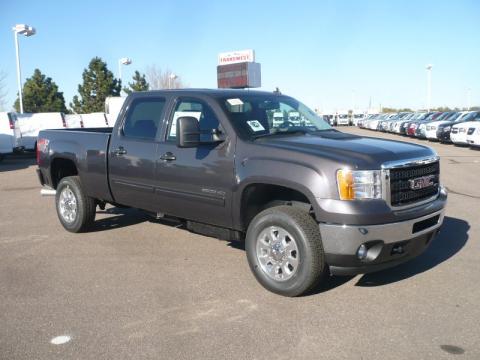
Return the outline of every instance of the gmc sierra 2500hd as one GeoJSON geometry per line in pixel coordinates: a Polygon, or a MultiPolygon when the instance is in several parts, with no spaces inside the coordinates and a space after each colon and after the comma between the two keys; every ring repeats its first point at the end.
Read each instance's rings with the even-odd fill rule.
{"type": "Polygon", "coordinates": [[[104,207],[106,203],[143,209],[161,216],[167,215],[181,219],[193,231],[218,237],[244,239],[248,262],[258,281],[268,290],[287,296],[299,296],[323,280],[325,274],[355,274],[381,270],[409,260],[425,250],[443,222],[447,193],[440,184],[439,157],[428,147],[402,142],[363,137],[339,132],[294,98],[276,93],[242,90],[185,89],[134,93],[128,96],[113,128],[45,130],[40,132],[37,144],[38,175],[41,183],[55,193],[58,218],[66,230],[73,232],[87,231],[94,221],[97,206],[104,207]],[[292,123],[287,115],[292,112],[298,113],[298,121],[292,123]],[[280,122],[277,113],[285,114],[280,122]]]}

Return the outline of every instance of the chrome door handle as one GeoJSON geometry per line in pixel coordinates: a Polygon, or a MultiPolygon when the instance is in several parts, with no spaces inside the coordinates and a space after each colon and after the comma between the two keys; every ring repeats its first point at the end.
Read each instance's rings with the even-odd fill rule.
{"type": "Polygon", "coordinates": [[[172,161],[176,160],[176,156],[172,153],[170,152],[168,152],[164,154],[160,157],[160,160],[165,161],[172,161]]]}

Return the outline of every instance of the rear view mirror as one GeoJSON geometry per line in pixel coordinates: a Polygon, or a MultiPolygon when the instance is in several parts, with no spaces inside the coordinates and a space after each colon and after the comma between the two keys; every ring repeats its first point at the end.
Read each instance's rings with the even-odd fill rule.
{"type": "Polygon", "coordinates": [[[195,147],[199,145],[200,141],[200,135],[199,122],[195,117],[185,116],[177,119],[176,126],[177,142],[177,146],[181,148],[195,147]]]}

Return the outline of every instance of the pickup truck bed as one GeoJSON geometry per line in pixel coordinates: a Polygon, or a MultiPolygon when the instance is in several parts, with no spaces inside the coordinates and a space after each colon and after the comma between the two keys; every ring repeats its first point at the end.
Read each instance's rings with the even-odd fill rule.
{"type": "MultiPolygon", "coordinates": [[[[40,173],[40,180],[42,184],[50,184],[56,188],[58,178],[54,175],[67,170],[64,167],[68,160],[78,165],[77,172],[81,180],[85,192],[88,196],[109,202],[113,200],[110,190],[107,170],[108,164],[108,155],[107,151],[109,144],[113,128],[93,128],[85,129],[69,129],[47,130],[48,134],[48,146],[50,156],[45,159],[44,166],[50,170],[40,173]]],[[[39,137],[40,138],[44,137],[45,131],[41,131],[39,137]]]]}

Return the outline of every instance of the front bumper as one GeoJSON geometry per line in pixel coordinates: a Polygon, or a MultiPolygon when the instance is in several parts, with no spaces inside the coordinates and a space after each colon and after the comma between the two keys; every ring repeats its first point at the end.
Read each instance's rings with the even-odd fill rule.
{"type": "Polygon", "coordinates": [[[467,136],[467,143],[471,146],[480,146],[480,136],[478,135],[474,135],[476,136],[467,136]]]}
{"type": "Polygon", "coordinates": [[[404,221],[379,225],[351,225],[319,224],[326,260],[333,275],[351,275],[382,270],[400,264],[417,256],[426,249],[442,224],[444,218],[445,208],[424,216],[404,221]],[[367,248],[367,256],[362,260],[357,257],[357,251],[363,243],[367,248]]]}

